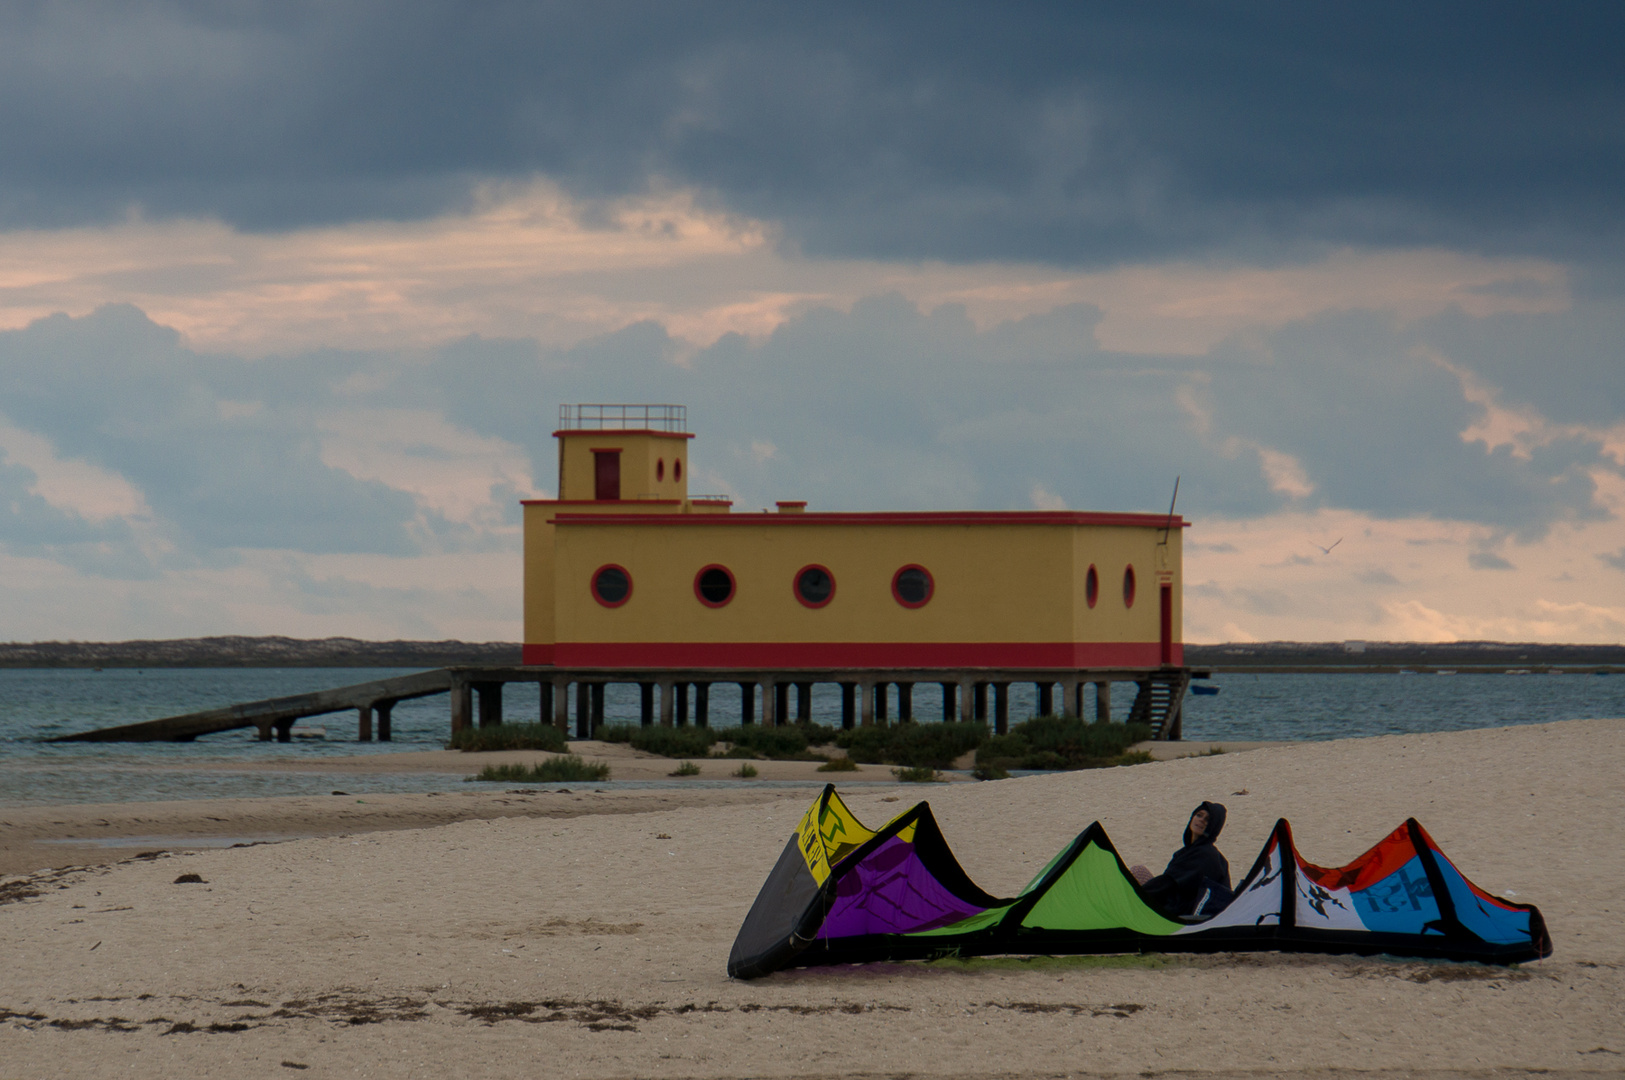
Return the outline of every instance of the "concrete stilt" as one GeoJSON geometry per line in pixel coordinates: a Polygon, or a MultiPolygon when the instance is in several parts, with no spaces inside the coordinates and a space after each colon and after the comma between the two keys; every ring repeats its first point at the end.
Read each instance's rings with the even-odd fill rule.
{"type": "Polygon", "coordinates": [[[675,713],[674,722],[677,727],[687,726],[689,718],[689,684],[685,682],[678,682],[673,684],[675,696],[675,713]]]}
{"type": "Polygon", "coordinates": [[[1053,685],[1048,683],[1035,683],[1037,694],[1037,714],[1041,716],[1049,716],[1054,714],[1053,697],[1053,685]]]}
{"type": "Polygon", "coordinates": [[[659,721],[662,726],[670,727],[673,723],[675,700],[675,684],[673,680],[659,680],[660,702],[660,716],[659,721]]]}
{"type": "Polygon", "coordinates": [[[502,723],[502,698],[503,682],[480,682],[473,685],[478,694],[478,721],[480,727],[497,726],[502,723]]]}
{"type": "Polygon", "coordinates": [[[856,695],[857,685],[849,682],[840,683],[842,699],[842,730],[851,730],[854,726],[856,719],[856,695]]]}
{"type": "Polygon", "coordinates": [[[858,685],[861,696],[861,724],[866,727],[872,726],[876,723],[875,712],[875,701],[877,686],[871,682],[863,682],[858,685]]]}
{"type": "Polygon", "coordinates": [[[370,742],[373,738],[373,709],[369,706],[361,706],[357,708],[358,718],[358,742],[370,742]]]}
{"type": "Polygon", "coordinates": [[[568,736],[569,726],[569,682],[565,680],[555,680],[552,684],[553,722],[562,734],[568,736]]]}
{"type": "Polygon", "coordinates": [[[813,684],[808,682],[801,682],[796,684],[797,690],[797,708],[796,719],[798,723],[810,723],[812,715],[812,690],[813,684]]]}
{"type": "Polygon", "coordinates": [[[468,683],[457,682],[452,685],[450,693],[451,730],[453,735],[472,726],[473,700],[473,689],[468,683]]]}
{"type": "Polygon", "coordinates": [[[951,682],[942,682],[940,685],[942,689],[942,718],[944,722],[952,722],[956,717],[956,684],[951,682]]]}
{"type": "Polygon", "coordinates": [[[1096,719],[1100,722],[1109,722],[1111,718],[1111,682],[1107,680],[1096,681],[1096,719]]]}
{"type": "Polygon", "coordinates": [[[710,682],[699,682],[694,684],[694,720],[697,727],[708,727],[708,707],[710,682]]]}
{"type": "Polygon", "coordinates": [[[291,741],[291,727],[295,721],[291,719],[276,721],[275,727],[278,742],[286,743],[291,741]]]}
{"type": "Polygon", "coordinates": [[[777,695],[776,690],[776,683],[771,679],[767,679],[760,682],[762,711],[761,720],[762,725],[768,727],[775,726],[777,722],[775,707],[777,695]]]}
{"type": "Polygon", "coordinates": [[[964,722],[971,722],[975,717],[975,690],[976,684],[967,677],[961,681],[959,688],[959,721],[964,722]]]}
{"type": "Polygon", "coordinates": [[[1010,684],[1006,682],[999,682],[994,684],[994,728],[995,734],[1007,734],[1009,721],[1009,692],[1010,684]]]}
{"type": "Polygon", "coordinates": [[[598,729],[603,726],[605,715],[605,697],[606,683],[592,683],[591,700],[591,724],[590,733],[591,737],[597,738],[598,729]]]}
{"type": "Polygon", "coordinates": [[[786,724],[790,721],[789,694],[791,684],[787,682],[777,682],[775,688],[773,726],[778,726],[786,724]]]}
{"type": "Polygon", "coordinates": [[[551,682],[545,681],[538,683],[539,693],[539,724],[546,725],[553,721],[553,686],[551,682]]]}
{"type": "Polygon", "coordinates": [[[391,698],[376,702],[377,734],[379,741],[386,742],[392,741],[392,711],[397,702],[391,698]]]}
{"type": "Polygon", "coordinates": [[[913,710],[912,691],[914,686],[913,682],[897,682],[897,697],[898,703],[897,712],[899,721],[911,721],[915,719],[913,710]]]}
{"type": "Polygon", "coordinates": [[[974,719],[985,722],[987,718],[987,697],[988,683],[979,681],[974,684],[974,719]]]}
{"type": "Polygon", "coordinates": [[[586,739],[591,737],[591,684],[584,681],[578,681],[576,685],[576,738],[586,739]]]}
{"type": "Polygon", "coordinates": [[[655,719],[655,704],[654,699],[655,683],[649,682],[640,682],[640,723],[644,726],[651,726],[655,719]]]}
{"type": "Polygon", "coordinates": [[[739,683],[741,693],[741,724],[746,725],[755,723],[755,707],[758,684],[751,682],[743,682],[739,683]]]}
{"type": "Polygon", "coordinates": [[[890,684],[885,682],[877,682],[875,686],[875,721],[883,726],[889,721],[888,711],[889,707],[890,684]]]}

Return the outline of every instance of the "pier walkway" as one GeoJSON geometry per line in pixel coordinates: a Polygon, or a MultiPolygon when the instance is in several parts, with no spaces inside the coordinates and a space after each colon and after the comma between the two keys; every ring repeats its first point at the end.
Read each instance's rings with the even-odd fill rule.
{"type": "Polygon", "coordinates": [[[564,669],[541,666],[473,666],[445,668],[312,693],[252,702],[161,719],[56,737],[53,741],[190,741],[205,735],[255,726],[262,740],[289,741],[295,720],[354,709],[358,716],[358,741],[391,740],[391,710],[399,701],[444,693],[450,694],[450,732],[503,722],[502,689],[509,682],[540,684],[539,721],[569,733],[573,695],[576,737],[589,738],[604,721],[604,688],[612,683],[640,686],[642,724],[707,725],[712,687],[732,685],[739,690],[742,722],[771,725],[812,720],[812,686],[823,682],[841,687],[841,726],[886,724],[894,686],[898,722],[925,716],[914,708],[916,688],[934,686],[940,690],[941,719],[990,722],[998,734],[1007,731],[1010,684],[1035,683],[1038,714],[1086,715],[1086,687],[1094,684],[1095,719],[1110,719],[1113,682],[1134,683],[1137,692],[1128,719],[1150,725],[1157,740],[1179,740],[1182,705],[1192,674],[1190,668],[1044,670],[976,668],[954,669],[564,669]]]}

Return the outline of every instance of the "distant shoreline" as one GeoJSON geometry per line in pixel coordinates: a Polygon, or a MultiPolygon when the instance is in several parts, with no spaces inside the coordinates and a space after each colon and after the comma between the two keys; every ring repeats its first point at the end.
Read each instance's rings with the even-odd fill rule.
{"type": "MultiPolygon", "coordinates": [[[[518,665],[521,661],[520,644],[507,642],[413,641],[368,641],[350,638],[300,639],[276,636],[227,636],[182,639],[111,642],[66,642],[0,643],[0,669],[191,668],[242,667],[352,668],[361,667],[428,668],[467,665],[518,665]]],[[[1482,642],[1416,643],[1372,642],[1186,644],[1185,661],[1189,667],[1229,672],[1278,673],[1391,673],[1405,669],[1424,671],[1455,670],[1463,674],[1515,670],[1543,671],[1554,667],[1625,671],[1625,645],[1482,642]]]]}

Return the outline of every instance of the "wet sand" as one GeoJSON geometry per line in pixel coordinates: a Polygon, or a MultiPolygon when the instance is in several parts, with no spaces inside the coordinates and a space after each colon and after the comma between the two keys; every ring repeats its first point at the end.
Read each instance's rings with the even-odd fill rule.
{"type": "Polygon", "coordinates": [[[1115,769],[986,783],[853,787],[849,803],[873,824],[926,796],[971,877],[995,893],[1013,893],[1074,833],[1099,818],[1129,861],[1163,862],[1196,801],[1215,798],[1231,808],[1221,847],[1243,872],[1278,815],[1290,818],[1304,856],[1326,865],[1346,863],[1412,814],[1481,887],[1541,905],[1556,944],[1556,956],[1515,970],[1398,960],[1265,954],[972,961],[799,971],[741,984],[722,970],[734,933],[813,791],[750,787],[520,795],[498,793],[280,800],[0,811],[9,835],[24,815],[54,815],[40,828],[177,830],[187,814],[229,834],[322,827],[345,833],[237,849],[196,850],[0,882],[0,1076],[729,1076],[1325,1076],[1337,1069],[1373,1076],[1619,1075],[1625,1060],[1625,932],[1621,932],[1625,720],[1280,746],[1115,769]]]}

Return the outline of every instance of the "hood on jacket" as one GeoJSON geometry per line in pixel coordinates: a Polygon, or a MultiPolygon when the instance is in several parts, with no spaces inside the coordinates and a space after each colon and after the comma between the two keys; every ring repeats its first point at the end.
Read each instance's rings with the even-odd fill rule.
{"type": "Polygon", "coordinates": [[[1206,810],[1208,815],[1208,822],[1204,835],[1195,841],[1196,845],[1211,844],[1215,843],[1225,823],[1226,809],[1223,804],[1204,801],[1192,812],[1183,835],[1183,846],[1188,847],[1192,846],[1190,827],[1190,820],[1193,820],[1196,813],[1206,810]]]}

